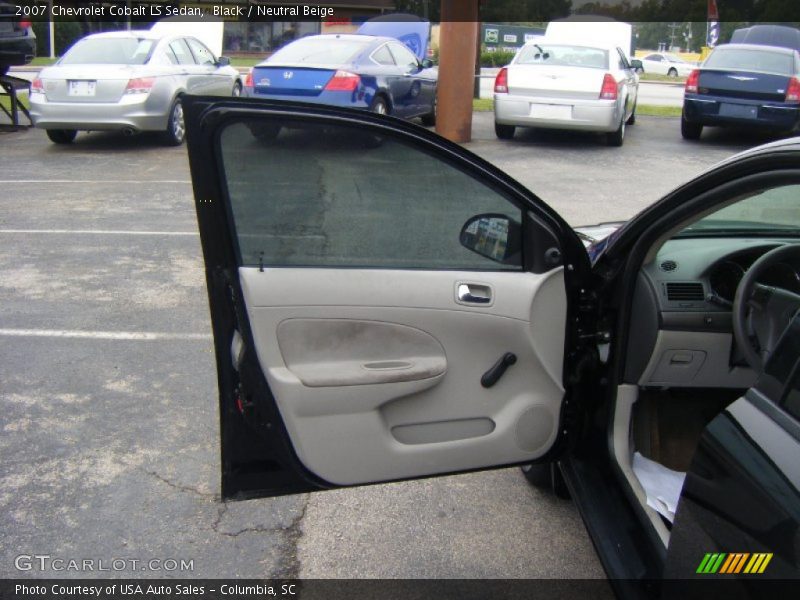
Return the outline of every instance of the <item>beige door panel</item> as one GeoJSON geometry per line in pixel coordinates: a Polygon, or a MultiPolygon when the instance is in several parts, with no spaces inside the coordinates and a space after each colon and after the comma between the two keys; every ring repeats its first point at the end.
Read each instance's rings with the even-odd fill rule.
{"type": "Polygon", "coordinates": [[[546,274],[481,272],[278,269],[241,268],[240,278],[257,354],[300,460],[308,469],[329,482],[346,485],[521,462],[544,454],[555,440],[562,397],[561,373],[566,304],[561,270],[546,274]],[[492,306],[459,304],[456,291],[462,281],[490,288],[492,306]],[[507,351],[519,357],[493,388],[484,389],[479,378],[507,351]]]}

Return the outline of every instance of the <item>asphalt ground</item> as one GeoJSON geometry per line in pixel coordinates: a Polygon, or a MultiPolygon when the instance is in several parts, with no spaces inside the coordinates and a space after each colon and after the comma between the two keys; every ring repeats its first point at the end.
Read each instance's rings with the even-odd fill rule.
{"type": "MultiPolygon", "coordinates": [[[[604,574],[574,506],[530,487],[516,469],[238,503],[220,503],[215,371],[202,263],[185,148],[165,148],[155,136],[124,137],[105,133],[80,134],[74,146],[52,146],[41,130],[0,134],[0,429],[0,577],[208,577],[599,578],[604,574]],[[127,560],[121,572],[18,570],[15,557],[34,554],[66,559],[127,560]],[[166,570],[168,560],[191,562],[192,569],[166,570]]],[[[508,143],[495,140],[490,112],[475,114],[471,150],[497,164],[561,212],[574,225],[628,218],[708,165],[767,139],[735,132],[708,132],[700,144],[682,141],[677,119],[640,117],[621,148],[607,148],[597,136],[525,131],[508,143]]]]}

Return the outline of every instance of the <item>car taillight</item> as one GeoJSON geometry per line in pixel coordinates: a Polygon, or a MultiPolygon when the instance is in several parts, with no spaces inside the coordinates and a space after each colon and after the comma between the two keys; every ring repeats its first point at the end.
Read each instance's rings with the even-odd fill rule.
{"type": "Polygon", "coordinates": [[[246,74],[243,85],[246,87],[254,87],[252,69],[246,74]]]}
{"type": "Polygon", "coordinates": [[[508,93],[508,82],[507,67],[501,68],[496,77],[494,85],[494,93],[508,93]]]}
{"type": "Polygon", "coordinates": [[[686,81],[685,88],[685,93],[698,93],[699,74],[701,73],[696,69],[691,72],[686,81]]]}
{"type": "Polygon", "coordinates": [[[33,92],[44,93],[44,89],[42,80],[37,76],[31,83],[30,91],[33,92]]]}
{"type": "Polygon", "coordinates": [[[618,92],[617,87],[617,83],[613,76],[609,73],[605,73],[599,96],[600,99],[616,100],[618,92]]]}
{"type": "Polygon", "coordinates": [[[19,21],[18,26],[22,29],[26,29],[32,27],[32,23],[31,21],[23,20],[24,21],[19,21]]]}
{"type": "Polygon", "coordinates": [[[155,77],[145,77],[143,78],[134,78],[129,80],[125,90],[125,94],[146,94],[150,92],[155,82],[155,77]]]}
{"type": "Polygon", "coordinates": [[[800,103],[800,81],[797,77],[793,77],[789,80],[789,84],[787,89],[785,98],[785,102],[790,103],[800,103]]]}
{"type": "Polygon", "coordinates": [[[357,89],[360,84],[360,77],[353,73],[342,70],[337,70],[333,77],[328,82],[325,87],[325,91],[346,91],[351,92],[357,89]]]}

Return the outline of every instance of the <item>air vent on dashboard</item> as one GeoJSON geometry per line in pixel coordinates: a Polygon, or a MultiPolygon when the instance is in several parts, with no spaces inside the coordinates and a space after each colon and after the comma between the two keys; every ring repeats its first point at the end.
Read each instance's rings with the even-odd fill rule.
{"type": "Polygon", "coordinates": [[[701,282],[677,283],[666,283],[667,299],[670,301],[702,301],[705,297],[703,286],[701,282]]]}
{"type": "Polygon", "coordinates": [[[678,267],[678,263],[673,260],[665,260],[658,265],[662,271],[666,272],[670,272],[675,271],[678,267]]]}

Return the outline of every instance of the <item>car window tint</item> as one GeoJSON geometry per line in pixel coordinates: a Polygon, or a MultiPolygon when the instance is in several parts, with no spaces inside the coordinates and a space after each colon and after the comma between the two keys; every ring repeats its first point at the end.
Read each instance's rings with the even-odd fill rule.
{"type": "MultiPolygon", "coordinates": [[[[222,131],[219,144],[242,264],[252,265],[334,267],[519,270],[519,256],[513,261],[518,264],[500,264],[469,250],[460,244],[461,229],[472,216],[485,213],[502,213],[521,223],[521,211],[497,192],[447,162],[388,136],[380,138],[357,127],[283,120],[278,138],[274,140],[276,122],[265,119],[231,124],[222,131]],[[270,141],[258,140],[253,133],[274,139],[270,141]]],[[[489,242],[502,246],[502,231],[471,232],[493,238],[489,242]]]]}
{"type": "Polygon", "coordinates": [[[418,67],[418,61],[416,55],[405,46],[398,43],[392,43],[388,44],[395,59],[396,64],[402,67],[418,67]]]}
{"type": "Polygon", "coordinates": [[[85,38],[77,43],[60,59],[59,64],[64,65],[97,64],[116,64],[139,65],[144,64],[148,59],[155,44],[154,40],[129,37],[122,37],[118,38],[85,38]]]}
{"type": "Polygon", "coordinates": [[[208,48],[198,41],[192,38],[185,38],[198,64],[206,66],[212,66],[216,64],[216,59],[208,48]]]}
{"type": "Polygon", "coordinates": [[[376,63],[383,65],[387,65],[394,66],[395,62],[392,54],[386,45],[383,45],[372,54],[371,57],[376,63]]]}
{"type": "Polygon", "coordinates": [[[304,38],[293,42],[282,48],[268,58],[267,63],[305,63],[319,65],[340,65],[350,63],[370,44],[370,40],[354,40],[325,35],[327,36],[304,38]]]}
{"type": "Polygon", "coordinates": [[[656,62],[660,62],[663,60],[662,56],[655,54],[651,55],[646,56],[644,60],[647,60],[656,62]]]}
{"type": "Polygon", "coordinates": [[[517,64],[539,64],[551,66],[571,66],[604,69],[608,69],[609,61],[609,51],[602,49],[582,46],[545,44],[533,44],[522,48],[515,62],[517,64]]]}
{"type": "Polygon", "coordinates": [[[170,43],[170,48],[173,52],[179,64],[184,65],[195,64],[194,59],[186,43],[183,39],[177,39],[170,43]]]}
{"type": "Polygon", "coordinates": [[[800,185],[785,185],[768,189],[746,197],[715,212],[704,217],[683,230],[682,234],[702,234],[717,231],[734,233],[738,231],[763,231],[767,233],[771,230],[800,230],[800,185]]]}
{"type": "Polygon", "coordinates": [[[793,56],[788,53],[757,49],[726,48],[720,47],[710,54],[703,65],[704,68],[723,69],[730,69],[758,71],[788,75],[794,74],[795,68],[793,56]]]}

